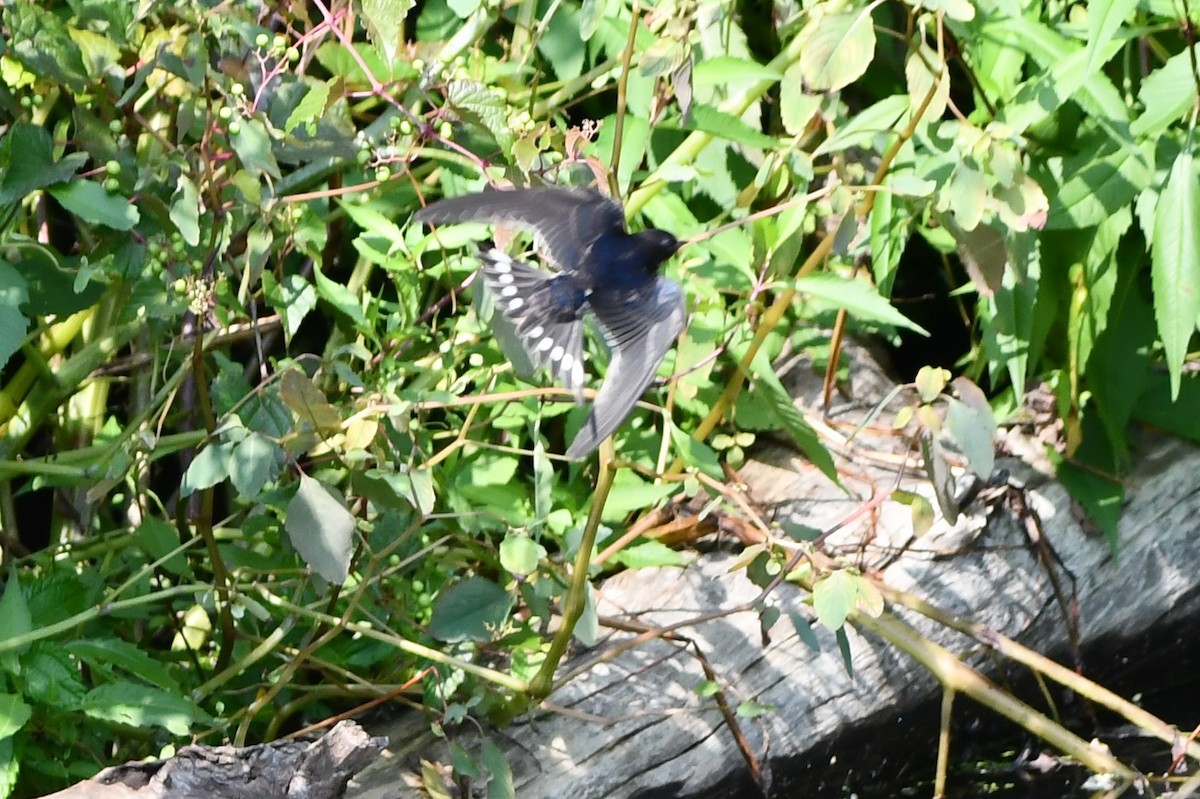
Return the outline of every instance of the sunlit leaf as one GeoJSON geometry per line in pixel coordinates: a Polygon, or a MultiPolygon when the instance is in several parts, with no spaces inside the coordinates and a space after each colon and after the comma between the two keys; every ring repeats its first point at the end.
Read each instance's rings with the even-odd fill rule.
{"type": "Polygon", "coordinates": [[[293,545],[310,568],[331,583],[339,586],[348,575],[353,546],[355,521],[342,499],[336,497],[320,482],[301,473],[297,492],[286,507],[285,529],[293,545]]]}
{"type": "Polygon", "coordinates": [[[1151,248],[1152,262],[1151,274],[1156,318],[1171,381],[1171,396],[1178,397],[1181,370],[1200,314],[1200,181],[1192,154],[1185,150],[1176,157],[1165,188],[1160,195],[1156,214],[1154,236],[1151,248]]]}
{"type": "Polygon", "coordinates": [[[875,44],[875,34],[869,8],[859,11],[854,11],[821,17],[801,54],[800,63],[806,85],[814,90],[835,91],[848,85],[863,75],[873,59],[875,44]]]}

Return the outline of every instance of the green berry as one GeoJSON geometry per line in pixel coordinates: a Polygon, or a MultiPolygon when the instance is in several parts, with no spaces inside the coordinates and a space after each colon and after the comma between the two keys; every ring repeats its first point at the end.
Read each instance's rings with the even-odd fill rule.
{"type": "Polygon", "coordinates": [[[408,119],[403,119],[400,124],[399,128],[400,132],[404,135],[408,135],[412,133],[413,128],[411,123],[408,119]]]}
{"type": "Polygon", "coordinates": [[[187,284],[186,280],[182,278],[179,278],[172,282],[172,289],[179,294],[184,294],[187,289],[187,284]]]}
{"type": "Polygon", "coordinates": [[[118,179],[110,177],[103,182],[103,186],[106,191],[110,193],[116,193],[120,188],[120,183],[118,179]]]}
{"type": "Polygon", "coordinates": [[[282,52],[287,48],[288,44],[287,38],[281,34],[274,35],[273,44],[273,49],[282,52]]]}
{"type": "Polygon", "coordinates": [[[112,119],[108,124],[108,128],[112,134],[120,134],[123,128],[123,124],[121,120],[117,119],[112,119]]]}
{"type": "Polygon", "coordinates": [[[291,63],[297,63],[300,57],[300,51],[295,47],[289,47],[286,52],[286,58],[291,63]]]}
{"type": "Polygon", "coordinates": [[[230,93],[234,96],[241,96],[245,90],[243,86],[239,83],[234,83],[230,88],[230,93]]]}
{"type": "Polygon", "coordinates": [[[241,126],[239,120],[232,120],[228,125],[227,129],[229,134],[233,136],[237,136],[240,132],[241,126]]]}
{"type": "Polygon", "coordinates": [[[44,104],[45,100],[44,96],[40,94],[34,94],[32,97],[32,102],[35,107],[40,107],[44,104]]]}
{"type": "Polygon", "coordinates": [[[391,174],[390,169],[386,166],[380,166],[375,171],[375,179],[379,182],[385,182],[390,179],[391,174]]]}
{"type": "Polygon", "coordinates": [[[419,72],[424,70],[425,66],[425,62],[421,59],[413,59],[412,66],[415,70],[419,72]]]}
{"type": "Polygon", "coordinates": [[[361,166],[365,165],[371,159],[371,154],[369,150],[359,150],[356,154],[356,163],[361,166]]]}
{"type": "Polygon", "coordinates": [[[32,104],[32,99],[28,96],[22,96],[19,101],[22,108],[27,109],[31,108],[32,104]]]}
{"type": "Polygon", "coordinates": [[[260,33],[255,37],[255,42],[256,46],[260,48],[266,48],[270,41],[270,37],[265,33],[260,33]]]}
{"type": "Polygon", "coordinates": [[[105,165],[105,170],[108,175],[114,177],[120,174],[122,168],[120,163],[115,160],[108,160],[105,165]]]}
{"type": "Polygon", "coordinates": [[[443,121],[439,128],[439,135],[444,139],[452,138],[453,128],[449,121],[443,121]]]}
{"type": "Polygon", "coordinates": [[[222,106],[218,112],[218,117],[224,121],[228,121],[232,116],[233,112],[231,107],[227,106],[222,106]]]}
{"type": "Polygon", "coordinates": [[[171,249],[172,253],[177,256],[182,255],[186,251],[186,247],[185,243],[181,240],[172,242],[171,249]]]}

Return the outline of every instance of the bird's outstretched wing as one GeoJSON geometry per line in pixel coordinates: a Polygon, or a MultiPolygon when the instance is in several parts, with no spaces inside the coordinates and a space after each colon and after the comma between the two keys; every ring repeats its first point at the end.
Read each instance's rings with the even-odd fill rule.
{"type": "Polygon", "coordinates": [[[585,300],[583,291],[560,285],[571,280],[567,275],[552,275],[495,250],[485,250],[479,254],[484,282],[492,293],[495,307],[512,324],[524,350],[534,364],[546,368],[566,387],[575,393],[578,402],[582,402],[583,370],[582,364],[583,314],[585,300]]]}
{"type": "Polygon", "coordinates": [[[589,454],[622,423],[653,378],[661,361],[687,323],[683,291],[678,284],[666,278],[658,277],[643,288],[620,292],[592,291],[589,303],[613,351],[613,356],[604,382],[593,403],[592,411],[565,454],[567,458],[580,459],[589,454]]]}
{"type": "Polygon", "coordinates": [[[473,221],[503,224],[532,232],[537,246],[557,267],[565,271],[575,270],[585,262],[590,247],[603,233],[624,230],[624,213],[619,203],[593,190],[578,188],[541,187],[504,191],[491,191],[439,200],[414,214],[415,221],[436,224],[446,224],[473,221]]]}

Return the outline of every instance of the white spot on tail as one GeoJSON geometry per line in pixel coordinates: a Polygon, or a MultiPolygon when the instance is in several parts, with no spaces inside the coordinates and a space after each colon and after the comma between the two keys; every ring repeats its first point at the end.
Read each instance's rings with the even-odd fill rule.
{"type": "Polygon", "coordinates": [[[491,265],[493,271],[498,274],[508,274],[511,270],[510,262],[506,259],[502,260],[500,258],[496,258],[491,265]]]}
{"type": "Polygon", "coordinates": [[[554,341],[549,337],[544,337],[539,343],[537,349],[540,352],[544,352],[549,350],[555,346],[554,341]]]}
{"type": "Polygon", "coordinates": [[[532,339],[536,339],[541,337],[544,332],[544,329],[542,325],[537,325],[528,331],[528,338],[532,339]]]}
{"type": "Polygon", "coordinates": [[[571,377],[571,384],[577,386],[582,384],[583,380],[583,371],[581,362],[576,361],[572,370],[571,377]]]}
{"type": "Polygon", "coordinates": [[[557,361],[561,360],[564,354],[564,351],[562,347],[557,345],[553,347],[549,357],[553,361],[557,361]]]}
{"type": "Polygon", "coordinates": [[[517,297],[512,299],[509,303],[508,307],[509,311],[517,311],[521,309],[524,305],[524,301],[521,297],[517,297]]]}
{"type": "Polygon", "coordinates": [[[518,287],[511,285],[502,289],[501,294],[505,298],[514,297],[518,292],[518,287]]]}
{"type": "Polygon", "coordinates": [[[570,372],[575,361],[573,356],[569,353],[565,353],[562,355],[560,367],[564,373],[570,372]]]}
{"type": "Polygon", "coordinates": [[[506,271],[495,270],[498,272],[495,279],[499,285],[508,285],[513,283],[513,276],[506,271]]]}

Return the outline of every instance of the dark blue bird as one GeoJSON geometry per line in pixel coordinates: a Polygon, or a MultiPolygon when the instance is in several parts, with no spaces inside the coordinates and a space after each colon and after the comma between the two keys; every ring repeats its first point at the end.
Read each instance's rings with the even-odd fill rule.
{"type": "Polygon", "coordinates": [[[630,235],[626,230],[623,210],[617,202],[589,189],[544,188],[487,192],[441,200],[416,213],[414,220],[434,224],[480,221],[532,231],[536,248],[558,270],[553,275],[495,250],[481,252],[483,278],[503,315],[514,325],[523,347],[535,364],[545,367],[579,398],[583,383],[582,350],[584,313],[594,315],[613,353],[608,372],[585,424],[565,454],[574,460],[587,456],[622,423],[653,378],[663,357],[685,326],[686,312],[681,286],[657,274],[661,265],[681,247],[673,235],[655,228],[630,235]]]}

